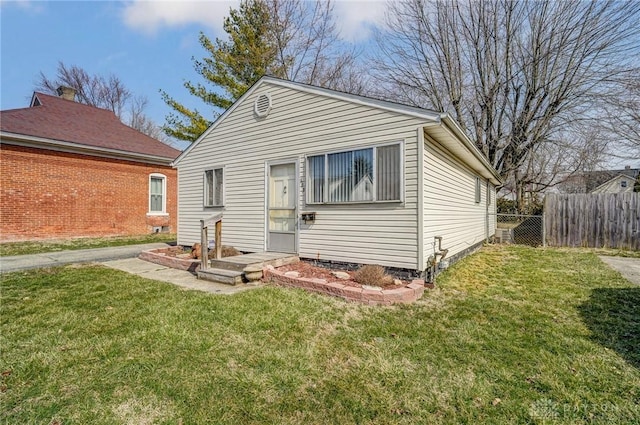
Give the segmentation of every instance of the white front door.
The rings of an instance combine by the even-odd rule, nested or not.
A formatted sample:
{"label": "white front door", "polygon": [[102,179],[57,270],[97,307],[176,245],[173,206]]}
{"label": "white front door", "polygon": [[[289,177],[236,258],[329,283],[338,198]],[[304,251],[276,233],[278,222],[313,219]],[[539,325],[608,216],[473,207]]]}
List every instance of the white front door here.
{"label": "white front door", "polygon": [[296,253],[297,229],[297,196],[296,173],[296,163],[288,163],[284,164],[276,164],[268,166],[268,197],[267,210],[268,218],[268,229],[267,250],[277,252]]}

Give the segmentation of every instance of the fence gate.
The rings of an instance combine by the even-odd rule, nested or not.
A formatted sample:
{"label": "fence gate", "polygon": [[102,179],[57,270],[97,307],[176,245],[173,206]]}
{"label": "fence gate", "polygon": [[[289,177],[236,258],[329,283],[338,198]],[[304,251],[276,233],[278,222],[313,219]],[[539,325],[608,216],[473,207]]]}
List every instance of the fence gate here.
{"label": "fence gate", "polygon": [[517,244],[533,246],[546,246],[545,234],[544,217],[540,215],[504,214],[496,214],[496,226],[495,239],[497,243]]}

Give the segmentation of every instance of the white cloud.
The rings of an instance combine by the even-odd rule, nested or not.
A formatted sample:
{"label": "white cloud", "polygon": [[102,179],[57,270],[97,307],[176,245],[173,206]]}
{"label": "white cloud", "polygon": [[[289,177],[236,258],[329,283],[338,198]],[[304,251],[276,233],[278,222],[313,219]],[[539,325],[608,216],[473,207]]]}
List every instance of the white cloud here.
{"label": "white cloud", "polygon": [[371,37],[373,32],[374,27],[382,26],[387,7],[385,0],[337,0],[334,5],[334,12],[338,29],[342,39],[355,43],[365,41]]}
{"label": "white cloud", "polygon": [[[222,34],[223,17],[228,16],[230,7],[237,8],[240,0],[179,1],[153,1],[135,0],[125,4],[122,14],[125,24],[131,28],[150,34],[154,34],[163,27],[174,27],[192,24],[199,24],[213,30],[215,34]],[[382,25],[386,9],[385,0],[337,0],[334,4],[334,11],[337,27],[342,39],[355,43],[365,41],[370,38],[374,27]]]}
{"label": "white cloud", "polygon": [[44,11],[43,4],[28,0],[0,0],[0,7],[5,6],[16,6],[24,10],[29,12],[40,13]]}
{"label": "white cloud", "polygon": [[149,34],[153,34],[163,27],[173,27],[191,24],[200,24],[211,29],[217,34],[222,32],[223,18],[227,16],[231,7],[236,8],[240,4],[238,0],[206,1],[145,1],[137,0],[125,4],[122,14],[124,22],[129,27]]}

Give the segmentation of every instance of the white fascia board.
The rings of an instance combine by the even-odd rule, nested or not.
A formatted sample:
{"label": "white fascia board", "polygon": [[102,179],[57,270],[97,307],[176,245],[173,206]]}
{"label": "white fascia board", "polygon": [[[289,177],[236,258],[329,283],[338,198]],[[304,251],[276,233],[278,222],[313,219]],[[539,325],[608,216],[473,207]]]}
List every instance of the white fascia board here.
{"label": "white fascia board", "polygon": [[456,121],[452,119],[450,115],[444,112],[441,116],[441,121],[446,125],[449,130],[453,132],[462,143],[483,165],[492,175],[496,181],[492,182],[497,185],[501,185],[504,183],[499,174],[493,167],[485,156],[469,138]]}
{"label": "white fascia board", "polygon": [[329,89],[289,81],[267,76],[264,76],[251,87],[228,109],[223,114],[217,118],[211,126],[174,160],[172,166],[177,166],[182,159],[223,121],[230,113],[232,113],[243,100],[254,92],[261,86],[266,83],[294,90],[336,99],[356,104],[398,113],[427,120],[433,122],[440,122],[440,113],[409,106],[336,91]]}
{"label": "white fascia board", "polygon": [[396,103],[337,91],[320,87],[269,77],[264,77],[259,81],[264,81],[276,85],[308,93],[345,101],[356,104],[384,110],[436,122],[440,119],[440,113],[433,111]]}
{"label": "white fascia board", "polygon": [[183,158],[196,146],[205,138],[218,126],[224,121],[224,119],[234,111],[242,101],[261,86],[266,77],[262,77],[239,98],[221,115],[193,142],[170,164],[175,167],[176,167]]}
{"label": "white fascia board", "polygon": [[170,158],[106,148],[97,147],[69,142],[7,132],[0,132],[0,139],[3,143],[20,146],[52,150],[55,151],[80,154],[96,156],[107,158],[127,160],[152,164],[169,166],[172,160]]}

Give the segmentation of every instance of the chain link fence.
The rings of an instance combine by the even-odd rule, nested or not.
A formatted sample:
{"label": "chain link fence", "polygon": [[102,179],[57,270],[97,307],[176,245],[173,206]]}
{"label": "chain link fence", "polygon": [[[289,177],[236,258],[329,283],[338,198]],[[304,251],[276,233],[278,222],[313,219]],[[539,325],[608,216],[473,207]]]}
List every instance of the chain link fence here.
{"label": "chain link fence", "polygon": [[544,222],[544,216],[540,215],[504,214],[496,214],[496,224],[495,239],[496,243],[516,244],[534,246],[546,246]]}

